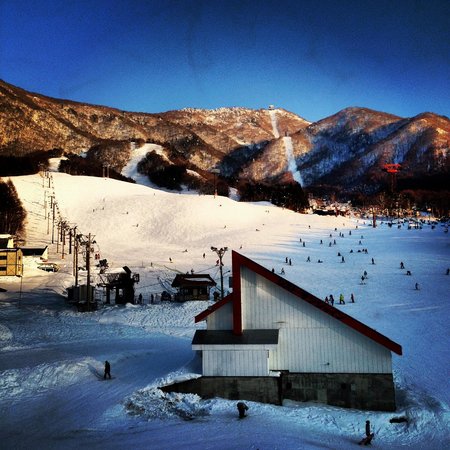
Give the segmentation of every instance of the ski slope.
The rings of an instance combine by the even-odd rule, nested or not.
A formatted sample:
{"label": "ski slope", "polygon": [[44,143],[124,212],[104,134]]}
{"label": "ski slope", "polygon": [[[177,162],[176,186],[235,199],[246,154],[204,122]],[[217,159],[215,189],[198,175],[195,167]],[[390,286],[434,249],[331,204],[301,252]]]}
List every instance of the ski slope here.
{"label": "ski slope", "polygon": [[[382,449],[442,449],[448,447],[450,435],[448,362],[450,358],[448,323],[450,308],[450,277],[445,274],[450,264],[450,241],[444,225],[411,230],[405,225],[390,228],[381,222],[375,229],[362,219],[299,214],[264,203],[245,204],[221,197],[174,194],[115,180],[52,173],[51,187],[46,189],[38,175],[11,178],[28,212],[27,246],[50,245],[50,259],[62,267],[56,274],[38,270],[36,261],[27,261],[20,295],[21,280],[11,277],[0,278],[0,286],[8,290],[0,294],[0,435],[3,449],[77,449],[81,448],[144,449],[351,449],[364,434],[365,420],[369,419],[376,435],[371,447]],[[350,410],[317,404],[285,402],[282,407],[249,402],[249,416],[243,421],[237,420],[236,402],[221,399],[203,400],[193,395],[167,395],[156,389],[160,384],[201,375],[201,363],[189,345],[196,329],[205,327],[205,323],[195,324],[193,317],[208,306],[210,302],[164,303],[149,304],[150,294],[158,295],[179,272],[209,273],[218,282],[217,257],[210,246],[233,248],[278,273],[284,268],[286,278],[319,297],[355,294],[356,303],[336,306],[402,345],[404,356],[392,356],[398,407],[395,413]],[[113,271],[126,265],[141,275],[136,294],[142,293],[145,305],[110,306],[88,314],[76,312],[64,302],[65,289],[73,283],[71,256],[60,257],[48,231],[43,199],[54,194],[60,215],[83,234],[92,233],[97,251],[108,260]],[[227,291],[231,265],[230,250],[224,256],[225,287]],[[104,360],[111,361],[113,380],[102,381]],[[389,418],[407,416],[408,423],[390,424]],[[362,271],[368,271],[367,283],[359,284]],[[402,260],[412,277],[398,267]],[[292,259],[292,266],[284,264],[286,256]],[[336,253],[346,255],[344,265]]]}
{"label": "ski slope", "polygon": [[276,139],[278,139],[280,136],[278,125],[278,122],[276,114],[276,110],[272,110],[274,109],[270,110],[269,109],[269,113],[271,121],[272,126],[273,134]]}
{"label": "ski slope", "polygon": [[126,166],[123,168],[121,174],[136,181],[136,183],[151,187],[155,186],[149,181],[148,176],[140,174],[137,169],[138,163],[149,153],[153,151],[161,155],[162,148],[160,145],[154,144],[149,144],[147,143],[142,146],[137,148],[132,143],[132,147],[130,159]]}
{"label": "ski slope", "polygon": [[[293,152],[292,138],[289,136],[284,136],[282,139],[285,150],[288,169],[291,173],[294,180],[302,186],[303,186],[303,181],[295,160]],[[269,114],[271,119],[273,134],[276,139],[280,138],[280,135],[276,113],[276,110],[269,110]]]}
{"label": "ski slope", "polygon": [[294,180],[302,186],[303,186],[303,181],[299,170],[298,169],[293,153],[292,137],[286,135],[283,139],[283,143],[285,148],[287,161],[288,161],[288,169],[292,175]]}

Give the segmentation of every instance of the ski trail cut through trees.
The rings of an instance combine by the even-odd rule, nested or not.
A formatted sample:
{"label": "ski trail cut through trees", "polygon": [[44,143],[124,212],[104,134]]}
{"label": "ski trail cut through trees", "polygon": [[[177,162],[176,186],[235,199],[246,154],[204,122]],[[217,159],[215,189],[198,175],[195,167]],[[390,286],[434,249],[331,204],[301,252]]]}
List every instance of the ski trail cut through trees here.
{"label": "ski trail cut through trees", "polygon": [[145,158],[146,154],[154,151],[164,157],[162,150],[162,146],[155,144],[147,143],[140,147],[136,149],[136,143],[132,142],[130,146],[131,148],[131,153],[130,158],[126,166],[122,169],[121,174],[125,176],[133,179],[139,184],[150,187],[153,187],[153,185],[149,180],[147,176],[139,173],[137,168],[140,161]]}
{"label": "ski trail cut through trees", "polygon": [[297,166],[295,159],[293,155],[293,149],[292,140],[290,136],[283,137],[283,141],[286,153],[286,156],[288,164],[288,170],[292,173],[293,179],[303,187],[303,181],[300,173]]}
{"label": "ski trail cut through trees", "polygon": [[269,110],[269,113],[271,120],[273,132],[274,137],[277,139],[281,136],[280,135],[278,128],[278,124],[275,110]]}

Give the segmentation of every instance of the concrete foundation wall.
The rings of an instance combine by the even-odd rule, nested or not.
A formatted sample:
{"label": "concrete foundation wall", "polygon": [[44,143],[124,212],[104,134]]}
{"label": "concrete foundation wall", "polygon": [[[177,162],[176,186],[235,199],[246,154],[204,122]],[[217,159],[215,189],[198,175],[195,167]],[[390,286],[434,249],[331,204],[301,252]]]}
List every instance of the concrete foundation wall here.
{"label": "concrete foundation wall", "polygon": [[281,400],[279,392],[279,378],[275,377],[202,377],[186,381],[162,387],[161,388],[164,392],[194,393],[205,399],[218,397],[233,400],[246,400],[264,403],[281,404]]}
{"label": "concrete foundation wall", "polygon": [[303,373],[299,374],[288,373],[281,375],[280,380],[283,399],[289,399],[297,401],[314,401],[331,405],[356,409],[369,410],[395,411],[395,392],[392,374],[341,374],[330,374],[326,373],[318,374]]}
{"label": "concrete foundation wall", "polygon": [[203,377],[163,387],[161,389],[167,392],[196,393],[203,398],[210,398],[219,397],[232,400],[246,400],[264,403],[281,404],[283,399],[305,402],[315,402],[342,407],[366,410],[395,411],[395,393],[392,374],[374,374],[282,373],[280,377]]}

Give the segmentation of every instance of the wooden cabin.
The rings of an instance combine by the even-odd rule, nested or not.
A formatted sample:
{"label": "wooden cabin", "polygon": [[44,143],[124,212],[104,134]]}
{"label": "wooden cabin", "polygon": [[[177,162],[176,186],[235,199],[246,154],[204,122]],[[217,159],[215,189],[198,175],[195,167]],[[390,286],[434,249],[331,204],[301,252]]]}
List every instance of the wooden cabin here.
{"label": "wooden cabin", "polygon": [[17,248],[0,248],[0,276],[23,276],[23,254],[21,249]]}
{"label": "wooden cabin", "polygon": [[253,261],[240,254],[232,252],[233,293],[196,316],[195,322],[206,321],[207,330],[197,330],[192,342],[192,349],[202,353],[202,377],[191,381],[183,386],[166,387],[173,390],[195,392],[206,398],[217,396],[232,399],[244,399],[281,404],[284,399],[322,403],[351,408],[391,411],[395,409],[395,394],[392,371],[392,353],[402,354],[401,346],[380,333]]}
{"label": "wooden cabin", "polygon": [[215,281],[211,278],[209,274],[177,274],[172,283],[172,287],[176,287],[178,291],[175,295],[175,300],[182,302],[192,300],[209,300],[211,287],[217,286],[216,285]]}

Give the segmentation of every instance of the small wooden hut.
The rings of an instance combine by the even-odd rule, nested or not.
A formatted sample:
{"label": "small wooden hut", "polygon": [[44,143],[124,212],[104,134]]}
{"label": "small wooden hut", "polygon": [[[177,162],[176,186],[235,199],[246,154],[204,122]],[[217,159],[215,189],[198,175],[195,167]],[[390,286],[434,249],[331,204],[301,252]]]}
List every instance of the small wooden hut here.
{"label": "small wooden hut", "polygon": [[177,274],[172,283],[172,287],[179,289],[175,296],[175,300],[182,302],[192,300],[209,300],[211,286],[212,287],[216,286],[215,281],[211,278],[209,274]]}

